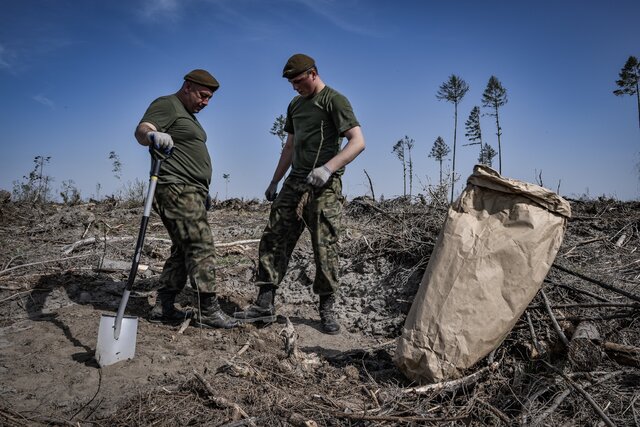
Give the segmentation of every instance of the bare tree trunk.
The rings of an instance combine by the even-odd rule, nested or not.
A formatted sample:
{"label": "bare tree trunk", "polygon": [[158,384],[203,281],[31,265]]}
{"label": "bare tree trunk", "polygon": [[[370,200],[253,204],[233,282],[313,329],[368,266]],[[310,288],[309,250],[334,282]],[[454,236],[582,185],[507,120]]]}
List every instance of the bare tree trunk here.
{"label": "bare tree trunk", "polygon": [[411,152],[409,149],[409,195],[411,198],[412,194],[412,190],[413,172],[413,168],[411,156]]}
{"label": "bare tree trunk", "polygon": [[496,104],[495,109],[495,113],[497,130],[498,144],[499,167],[499,173],[502,174],[501,165],[502,167],[502,161],[501,140],[501,128],[499,124],[499,118],[498,107]]}
{"label": "bare tree trunk", "polygon": [[638,110],[639,128],[640,126],[640,83],[638,82],[636,82],[636,94]]}
{"label": "bare tree trunk", "polygon": [[451,204],[453,201],[454,196],[455,176],[456,147],[457,135],[457,101],[454,105],[454,138],[453,145],[452,168],[452,173],[451,196]]}
{"label": "bare tree trunk", "polygon": [[406,174],[407,169],[406,164],[406,162],[403,158],[403,196],[405,196],[406,198],[407,192],[407,172]]}
{"label": "bare tree trunk", "polygon": [[371,178],[370,177],[366,170],[365,168],[364,171],[369,183],[369,187],[374,201],[376,200],[375,196],[374,189]]}

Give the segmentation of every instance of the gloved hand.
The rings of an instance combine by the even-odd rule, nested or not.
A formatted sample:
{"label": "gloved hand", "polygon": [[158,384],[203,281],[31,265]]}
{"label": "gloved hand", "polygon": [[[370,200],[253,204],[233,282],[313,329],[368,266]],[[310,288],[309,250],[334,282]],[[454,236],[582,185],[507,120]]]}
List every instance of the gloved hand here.
{"label": "gloved hand", "polygon": [[271,202],[275,200],[277,196],[277,189],[278,183],[272,181],[269,186],[265,192],[265,196],[267,200]]}
{"label": "gloved hand", "polygon": [[147,139],[158,149],[166,153],[170,153],[173,148],[174,144],[172,138],[169,134],[155,131],[151,131],[146,134]]}
{"label": "gloved hand", "polygon": [[306,182],[314,186],[319,187],[323,186],[329,179],[332,173],[332,171],[324,165],[312,170],[306,178]]}

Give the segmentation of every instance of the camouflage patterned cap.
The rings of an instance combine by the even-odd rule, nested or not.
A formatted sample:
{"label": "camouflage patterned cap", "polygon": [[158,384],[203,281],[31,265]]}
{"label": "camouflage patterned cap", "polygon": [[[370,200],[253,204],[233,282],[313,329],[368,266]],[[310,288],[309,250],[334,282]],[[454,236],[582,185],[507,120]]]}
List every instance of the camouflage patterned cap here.
{"label": "camouflage patterned cap", "polygon": [[208,88],[215,92],[219,87],[219,83],[208,71],[201,69],[194,69],[184,76],[184,80],[192,82]]}
{"label": "camouflage patterned cap", "polygon": [[304,54],[295,54],[291,56],[285,65],[283,71],[283,78],[291,79],[306,71],[310,70],[311,68],[315,67],[315,63],[314,59]]}

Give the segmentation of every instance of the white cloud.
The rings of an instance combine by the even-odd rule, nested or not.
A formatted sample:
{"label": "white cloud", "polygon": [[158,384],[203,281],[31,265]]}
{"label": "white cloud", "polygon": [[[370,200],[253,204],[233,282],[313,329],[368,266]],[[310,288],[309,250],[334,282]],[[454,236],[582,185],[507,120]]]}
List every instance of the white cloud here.
{"label": "white cloud", "polygon": [[9,69],[10,65],[7,59],[8,54],[6,50],[3,45],[0,44],[0,69]]}
{"label": "white cloud", "polygon": [[356,24],[356,22],[362,22],[363,16],[363,7],[366,11],[367,2],[352,1],[320,0],[292,0],[307,7],[315,13],[323,17],[337,27],[345,31],[361,35],[370,36],[377,36],[376,32]]}
{"label": "white cloud", "polygon": [[142,13],[144,19],[155,19],[159,17],[167,18],[168,17],[175,17],[178,11],[179,5],[178,0],[144,0],[142,6],[141,14]]}
{"label": "white cloud", "polygon": [[55,107],[54,102],[49,99],[43,95],[39,94],[34,96],[33,95],[32,99],[39,103],[52,109]]}

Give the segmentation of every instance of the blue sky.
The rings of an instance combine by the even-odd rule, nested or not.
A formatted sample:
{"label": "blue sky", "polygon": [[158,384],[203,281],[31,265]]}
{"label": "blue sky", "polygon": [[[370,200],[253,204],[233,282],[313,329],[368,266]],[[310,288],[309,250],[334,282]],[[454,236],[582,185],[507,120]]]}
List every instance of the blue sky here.
{"label": "blue sky", "polygon": [[[634,201],[640,193],[638,173],[640,134],[635,98],[613,96],[618,73],[630,55],[640,56],[640,2],[634,0],[606,2],[562,1],[489,1],[241,0],[140,0],[118,1],[26,0],[4,4],[0,16],[0,130],[0,187],[11,191],[13,183],[32,169],[34,156],[52,156],[45,169],[57,190],[63,181],[73,180],[85,198],[95,196],[100,183],[100,196],[116,192],[128,183],[148,179],[148,153],[133,139],[133,131],[149,103],[158,96],[175,93],[189,69],[206,68],[222,83],[211,104],[197,115],[208,134],[208,144],[214,165],[211,194],[220,197],[262,198],[279,157],[280,141],[268,132],[295,93],[280,73],[289,55],[300,51],[315,58],[323,81],[349,97],[363,129],[368,148],[348,167],[344,180],[345,193],[351,198],[369,192],[364,169],[371,175],[377,196],[391,197],[403,194],[402,164],[391,152],[394,143],[406,135],[414,139],[414,193],[438,181],[438,163],[427,156],[438,135],[451,147],[453,143],[453,104],[435,99],[438,88],[453,73],[465,80],[471,88],[459,106],[457,171],[462,177],[455,190],[458,195],[477,158],[477,146],[465,147],[464,123],[474,105],[481,105],[481,96],[491,75],[495,75],[507,90],[508,103],[501,109],[503,176],[534,182],[541,172],[544,185],[569,197],[604,195]],[[493,117],[481,117],[484,141],[498,148]],[[115,150],[122,163],[122,178],[115,179],[108,154]],[[227,184],[221,175],[231,175]]]}

